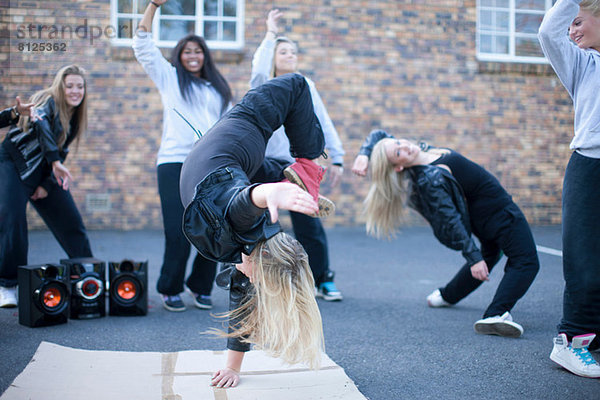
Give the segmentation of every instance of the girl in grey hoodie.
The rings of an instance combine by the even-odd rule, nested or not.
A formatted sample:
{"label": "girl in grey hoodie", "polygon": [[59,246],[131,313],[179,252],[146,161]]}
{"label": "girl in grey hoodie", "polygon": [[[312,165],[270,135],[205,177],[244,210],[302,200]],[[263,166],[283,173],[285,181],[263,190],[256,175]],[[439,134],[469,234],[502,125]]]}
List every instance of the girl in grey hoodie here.
{"label": "girl in grey hoodie", "polygon": [[558,0],[545,16],[538,35],[544,53],[571,97],[574,105],[574,137],[570,145],[573,152],[566,170],[563,186],[563,268],[565,283],[563,306],[563,316],[558,326],[559,335],[554,339],[554,347],[550,356],[552,360],[571,372],[581,376],[595,378],[600,377],[600,365],[593,359],[588,350],[600,347],[600,287],[600,190],[600,52],[600,0]]}

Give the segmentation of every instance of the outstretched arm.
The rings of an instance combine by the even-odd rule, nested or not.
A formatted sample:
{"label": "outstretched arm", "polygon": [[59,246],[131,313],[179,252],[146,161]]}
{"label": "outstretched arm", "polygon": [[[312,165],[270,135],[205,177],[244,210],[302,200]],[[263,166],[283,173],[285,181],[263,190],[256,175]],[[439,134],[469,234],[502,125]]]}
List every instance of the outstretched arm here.
{"label": "outstretched arm", "polygon": [[267,31],[263,40],[253,56],[250,84],[250,88],[255,88],[265,83],[270,77],[272,67],[275,48],[275,41],[279,32],[278,21],[283,14],[279,10],[275,9],[269,12],[266,22]]}
{"label": "outstretched arm", "polygon": [[152,32],[152,22],[154,18],[157,9],[168,0],[153,0],[148,3],[145,11],[141,21],[138,26],[138,30],[139,29],[146,32]]}
{"label": "outstretched arm", "polygon": [[366,176],[368,169],[369,158],[374,147],[381,139],[388,138],[393,138],[393,136],[382,130],[373,130],[367,137],[363,143],[355,160],[352,169],[353,173],[359,176]]}

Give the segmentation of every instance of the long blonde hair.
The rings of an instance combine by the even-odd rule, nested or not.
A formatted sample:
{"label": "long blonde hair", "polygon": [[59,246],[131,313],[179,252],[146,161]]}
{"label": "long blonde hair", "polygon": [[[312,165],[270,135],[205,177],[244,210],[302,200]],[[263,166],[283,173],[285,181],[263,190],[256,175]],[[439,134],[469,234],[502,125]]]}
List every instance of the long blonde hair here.
{"label": "long blonde hair", "polygon": [[378,238],[386,238],[393,237],[398,227],[405,221],[408,214],[407,205],[411,189],[410,180],[406,169],[396,173],[393,165],[388,159],[385,150],[385,144],[389,139],[383,139],[374,146],[370,159],[372,182],[364,202],[365,208],[367,233]]}
{"label": "long blonde hair", "polygon": [[281,232],[256,247],[250,256],[250,260],[253,264],[252,279],[253,289],[248,300],[239,308],[223,315],[239,322],[230,328],[230,333],[215,331],[219,335],[229,337],[243,337],[243,341],[254,344],[255,349],[264,351],[271,356],[280,358],[290,364],[302,362],[308,364],[311,369],[319,369],[324,343],[321,316],[315,299],[314,288],[314,279],[308,261],[308,256],[299,242],[287,234]]}
{"label": "long blonde hair", "polygon": [[[75,142],[77,146],[81,137],[87,128],[87,86],[85,76],[85,70],[77,65],[69,65],[60,69],[55,76],[52,85],[48,88],[38,91],[31,97],[29,102],[34,103],[34,108],[38,108],[44,105],[51,97],[55,100],[56,110],[63,129],[57,141],[58,148],[61,149],[65,143],[69,132],[71,119],[74,118],[77,122],[77,132],[75,132]],[[65,97],[65,91],[64,80],[67,75],[78,75],[82,77],[84,81],[84,95],[80,104],[70,112]],[[24,131],[28,129],[30,121],[28,117],[23,117],[19,122],[19,127]]]}
{"label": "long blonde hair", "polygon": [[591,13],[594,17],[600,17],[600,0],[583,0],[579,5],[581,10]]}

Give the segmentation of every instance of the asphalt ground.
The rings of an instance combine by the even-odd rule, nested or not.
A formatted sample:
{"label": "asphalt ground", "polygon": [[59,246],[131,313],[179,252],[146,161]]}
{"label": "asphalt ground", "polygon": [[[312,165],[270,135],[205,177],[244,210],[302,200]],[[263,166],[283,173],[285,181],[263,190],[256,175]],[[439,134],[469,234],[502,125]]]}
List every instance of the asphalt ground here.
{"label": "asphalt ground", "polygon": [[[563,281],[561,257],[550,249],[561,250],[560,227],[533,227],[535,242],[546,250],[539,253],[541,270],[529,291],[512,311],[513,318],[524,327],[525,334],[519,339],[480,335],[473,332],[473,323],[480,318],[491,299],[503,273],[503,259],[491,274],[490,280],[456,306],[445,309],[428,309],[425,299],[431,291],[447,282],[462,264],[460,253],[447,249],[438,243],[428,227],[406,228],[392,241],[379,241],[366,236],[363,227],[328,229],[332,267],[337,273],[336,282],[344,295],[344,301],[332,303],[319,300],[323,320],[327,354],[342,367],[368,399],[595,399],[600,398],[600,380],[581,378],[566,372],[548,359],[561,314]],[[4,392],[29,362],[41,340],[81,349],[168,352],[205,349],[224,350],[225,340],[201,333],[212,327],[221,327],[221,323],[208,312],[194,308],[190,296],[182,296],[189,307],[186,312],[174,313],[164,310],[155,286],[162,259],[163,240],[162,231],[91,231],[90,236],[95,256],[104,261],[149,260],[149,313],[142,317],[107,317],[89,320],[70,320],[67,324],[31,329],[18,324],[18,309],[0,309],[0,392]],[[66,256],[48,231],[30,232],[30,264],[57,262]],[[228,306],[228,292],[216,287],[213,292],[214,313],[225,312]]]}

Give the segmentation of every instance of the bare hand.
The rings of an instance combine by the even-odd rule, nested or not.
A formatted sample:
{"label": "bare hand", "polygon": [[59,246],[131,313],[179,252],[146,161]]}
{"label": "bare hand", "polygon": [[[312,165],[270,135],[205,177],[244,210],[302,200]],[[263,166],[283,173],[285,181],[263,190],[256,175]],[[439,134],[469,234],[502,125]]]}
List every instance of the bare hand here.
{"label": "bare hand", "polygon": [[153,0],[154,2],[155,3],[159,5],[162,5],[168,1],[166,0]]}
{"label": "bare hand", "polygon": [[266,19],[267,32],[273,32],[276,36],[279,31],[278,22],[283,15],[283,13],[277,9],[272,9],[268,14],[267,21]]}
{"label": "bare hand", "polygon": [[213,375],[211,381],[210,385],[215,386],[221,388],[235,387],[238,383],[240,378],[239,377],[239,372],[236,371],[230,368],[226,368],[218,371]]}
{"label": "bare hand", "polygon": [[34,192],[32,196],[30,196],[31,200],[36,201],[47,197],[48,193],[45,188],[41,187],[43,186],[38,186]]}
{"label": "bare hand", "polygon": [[16,110],[19,114],[24,116],[28,116],[33,119],[33,113],[34,113],[33,109],[34,103],[27,103],[25,104],[21,103],[21,100],[19,96],[16,96]]}
{"label": "bare hand", "polygon": [[297,185],[287,182],[280,182],[276,183],[269,183],[256,186],[251,193],[251,200],[257,207],[264,208],[268,208],[271,215],[271,222],[275,223],[278,219],[278,209],[288,210],[310,215],[316,214],[319,211],[318,204],[310,194],[302,189]]}
{"label": "bare hand", "polygon": [[483,281],[489,281],[489,271],[486,263],[482,260],[470,267],[471,269],[471,273],[474,278]]}
{"label": "bare hand", "polygon": [[341,180],[343,173],[343,166],[337,165],[333,165],[327,169],[328,180],[330,181],[330,187],[332,188],[337,186],[341,181]]}
{"label": "bare hand", "polygon": [[73,180],[72,176],[67,168],[59,161],[54,161],[52,164],[52,170],[54,175],[58,182],[60,187],[64,190],[68,190],[69,185],[69,181]]}
{"label": "bare hand", "polygon": [[362,177],[366,176],[368,170],[369,158],[368,156],[364,155],[358,155],[355,159],[354,163],[352,167],[352,172],[357,175]]}

